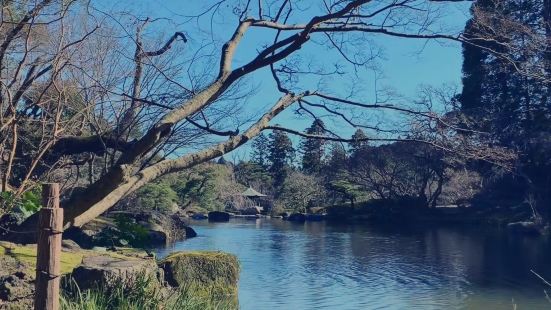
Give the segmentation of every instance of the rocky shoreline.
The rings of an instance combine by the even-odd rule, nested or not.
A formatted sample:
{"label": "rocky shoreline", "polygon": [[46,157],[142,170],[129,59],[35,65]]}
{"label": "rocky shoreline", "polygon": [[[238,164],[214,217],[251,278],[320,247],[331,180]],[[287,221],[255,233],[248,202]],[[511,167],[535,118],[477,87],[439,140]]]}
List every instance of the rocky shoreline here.
{"label": "rocky shoreline", "polygon": [[64,239],[69,239],[74,241],[82,247],[90,249],[96,246],[106,247],[119,246],[131,246],[145,248],[164,246],[180,240],[196,237],[197,233],[187,224],[187,216],[176,214],[168,215],[157,212],[144,212],[136,213],[117,211],[119,212],[111,212],[105,216],[99,217],[81,227],[72,227],[64,232]]}
{"label": "rocky shoreline", "polygon": [[396,205],[386,206],[371,206],[359,205],[354,207],[347,205],[341,205],[322,208],[316,208],[313,213],[292,213],[286,212],[276,215],[254,214],[240,214],[216,211],[208,214],[195,214],[190,217],[196,220],[208,220],[212,222],[227,222],[231,218],[255,219],[264,218],[270,218],[281,219],[297,223],[325,221],[341,223],[366,223],[388,225],[402,224],[443,225],[491,226],[506,229],[512,233],[531,235],[545,235],[551,233],[551,227],[535,219],[525,212],[516,212],[508,210],[495,211],[484,208],[469,207],[453,205],[430,208],[415,206]]}
{"label": "rocky shoreline", "polygon": [[[159,288],[168,291],[176,291],[182,285],[193,283],[197,290],[212,292],[218,290],[220,294],[229,295],[237,306],[237,283],[239,276],[239,264],[235,255],[219,252],[177,252],[162,260],[158,261],[151,255],[143,251],[127,248],[117,248],[112,251],[100,250],[86,250],[69,241],[64,241],[61,259],[63,278],[62,277],[63,288],[66,293],[77,287],[79,291],[101,288],[102,291],[123,287],[132,287],[133,283],[139,279],[145,277],[157,283]],[[0,242],[0,251],[0,309],[32,309],[34,293],[34,262],[36,258],[36,245],[19,245],[7,242]]]}

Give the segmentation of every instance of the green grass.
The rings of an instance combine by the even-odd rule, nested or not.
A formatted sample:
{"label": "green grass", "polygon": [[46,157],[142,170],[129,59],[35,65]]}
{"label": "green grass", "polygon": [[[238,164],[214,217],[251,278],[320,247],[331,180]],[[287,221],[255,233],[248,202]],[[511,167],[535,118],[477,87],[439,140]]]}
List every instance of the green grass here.
{"label": "green grass", "polygon": [[157,281],[148,277],[140,276],[135,282],[126,286],[118,287],[108,292],[100,288],[94,290],[80,291],[74,284],[68,285],[68,288],[63,295],[61,301],[61,309],[66,310],[129,310],[133,309],[148,310],[175,310],[179,309],[186,310],[215,310],[238,309],[236,296],[230,296],[211,294],[204,289],[200,290],[193,286],[184,286],[177,289],[168,289],[161,287]]}
{"label": "green grass", "polygon": [[[237,288],[237,283],[239,275],[239,264],[235,255],[219,252],[179,252],[165,258],[161,263],[168,264],[177,270],[174,274],[177,279],[170,279],[176,284],[177,288],[168,288],[160,285],[159,281],[141,276],[134,282],[125,286],[112,288],[108,291],[104,286],[91,290],[82,291],[73,283],[66,284],[61,301],[62,309],[69,310],[87,310],[114,309],[129,310],[133,309],[154,310],[169,310],[173,309],[194,310],[215,310],[238,309]],[[14,258],[19,262],[24,263],[26,273],[33,276],[36,259],[36,245],[23,246],[5,242],[0,242],[0,256],[6,255]],[[74,252],[61,252],[61,272],[67,274],[80,264],[84,256],[91,255],[98,255],[98,251],[81,250]],[[137,258],[110,252],[100,254],[132,260]],[[127,249],[124,254],[140,256],[141,251]]]}
{"label": "green grass", "polygon": [[[133,249],[123,249],[129,256],[116,253],[114,252],[97,252],[89,250],[81,250],[73,252],[61,252],[60,263],[61,261],[61,274],[69,274],[75,268],[80,265],[85,256],[98,255],[104,255],[126,259],[137,259],[129,255],[131,254],[136,255],[141,254],[141,252]],[[7,242],[0,242],[0,255],[7,255],[13,257],[18,261],[26,264],[30,270],[28,270],[29,274],[34,274],[35,270],[37,252],[36,245],[18,245]]]}
{"label": "green grass", "polygon": [[[27,264],[30,268],[29,272],[34,273],[35,266],[37,253],[36,246],[25,246],[17,245],[6,243],[2,243],[0,246],[0,255],[8,255],[14,257],[16,260]],[[77,266],[81,263],[85,252],[78,252],[74,253],[70,252],[62,252],[60,260],[61,262],[61,272],[64,274],[69,273]]]}

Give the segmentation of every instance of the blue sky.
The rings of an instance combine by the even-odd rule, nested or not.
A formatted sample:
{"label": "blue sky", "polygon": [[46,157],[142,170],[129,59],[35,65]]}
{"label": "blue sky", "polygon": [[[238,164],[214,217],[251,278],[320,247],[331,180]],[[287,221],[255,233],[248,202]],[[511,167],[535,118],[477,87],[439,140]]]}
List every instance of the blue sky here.
{"label": "blue sky", "polygon": [[[410,39],[402,39],[379,35],[373,37],[366,47],[375,46],[382,50],[382,57],[377,59],[377,89],[390,88],[407,98],[415,98],[420,85],[440,86],[446,84],[461,86],[461,46],[457,43],[429,41]],[[185,31],[192,40],[199,40],[211,36],[220,42],[229,38],[237,23],[237,17],[228,12],[226,7],[220,11],[227,13],[215,15],[212,20],[210,15],[206,15],[197,22],[185,23],[190,19],[185,16],[197,14],[216,1],[190,1],[169,0],[165,1],[125,1],[115,4],[108,2],[102,3],[105,7],[131,11],[144,17],[167,18],[171,21],[165,23],[161,21],[157,26],[168,33],[175,31]],[[275,87],[268,70],[262,70],[253,74],[249,82],[257,87],[254,95],[250,99],[244,111],[253,115],[261,113],[266,107],[275,102],[280,95]],[[452,33],[457,33],[462,30],[469,15],[468,10],[470,2],[446,3],[441,20],[442,25]],[[256,55],[256,50],[261,46],[258,42],[269,42],[273,39],[269,32],[253,29],[247,33],[237,53],[235,61],[237,65],[251,59]],[[366,101],[374,100],[375,71],[369,69],[358,71],[356,86],[362,89],[362,99]],[[272,122],[301,130],[308,126],[313,120],[298,116],[291,110],[287,110]],[[330,65],[336,54],[316,45],[309,45],[300,52],[307,58],[315,58],[319,64]],[[351,79],[344,78],[324,81],[331,84],[336,92],[350,88]],[[354,129],[336,125],[335,130],[345,136],[351,134]],[[242,158],[250,150],[246,147],[237,151]],[[310,80],[302,79],[304,85],[317,84],[318,80]],[[314,7],[320,1],[304,1]]]}

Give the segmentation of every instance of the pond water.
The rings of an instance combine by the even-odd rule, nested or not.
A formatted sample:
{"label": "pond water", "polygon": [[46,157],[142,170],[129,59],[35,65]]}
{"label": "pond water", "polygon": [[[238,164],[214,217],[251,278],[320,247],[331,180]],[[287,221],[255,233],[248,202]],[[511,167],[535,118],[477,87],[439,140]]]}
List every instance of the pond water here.
{"label": "pond water", "polygon": [[235,254],[239,258],[241,265],[239,288],[239,301],[241,309],[513,309],[515,303],[518,309],[551,309],[551,303],[546,300],[543,283],[529,270],[533,270],[551,280],[551,243],[548,239],[511,235],[501,231],[486,229],[475,229],[404,227],[375,227],[368,225],[340,225],[322,222],[293,223],[276,219],[259,219],[255,220],[233,219],[227,223],[209,223],[205,221],[194,221],[190,223],[198,233],[197,237],[157,251],[160,258],[178,250],[220,250]]}

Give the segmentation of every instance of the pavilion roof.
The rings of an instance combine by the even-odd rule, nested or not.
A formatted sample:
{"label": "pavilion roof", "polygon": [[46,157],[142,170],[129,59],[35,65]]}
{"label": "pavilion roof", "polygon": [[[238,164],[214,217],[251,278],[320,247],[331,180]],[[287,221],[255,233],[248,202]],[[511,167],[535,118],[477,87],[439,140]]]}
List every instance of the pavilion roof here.
{"label": "pavilion roof", "polygon": [[265,197],[267,196],[257,191],[251,187],[250,186],[247,190],[242,193],[242,196],[251,197]]}

